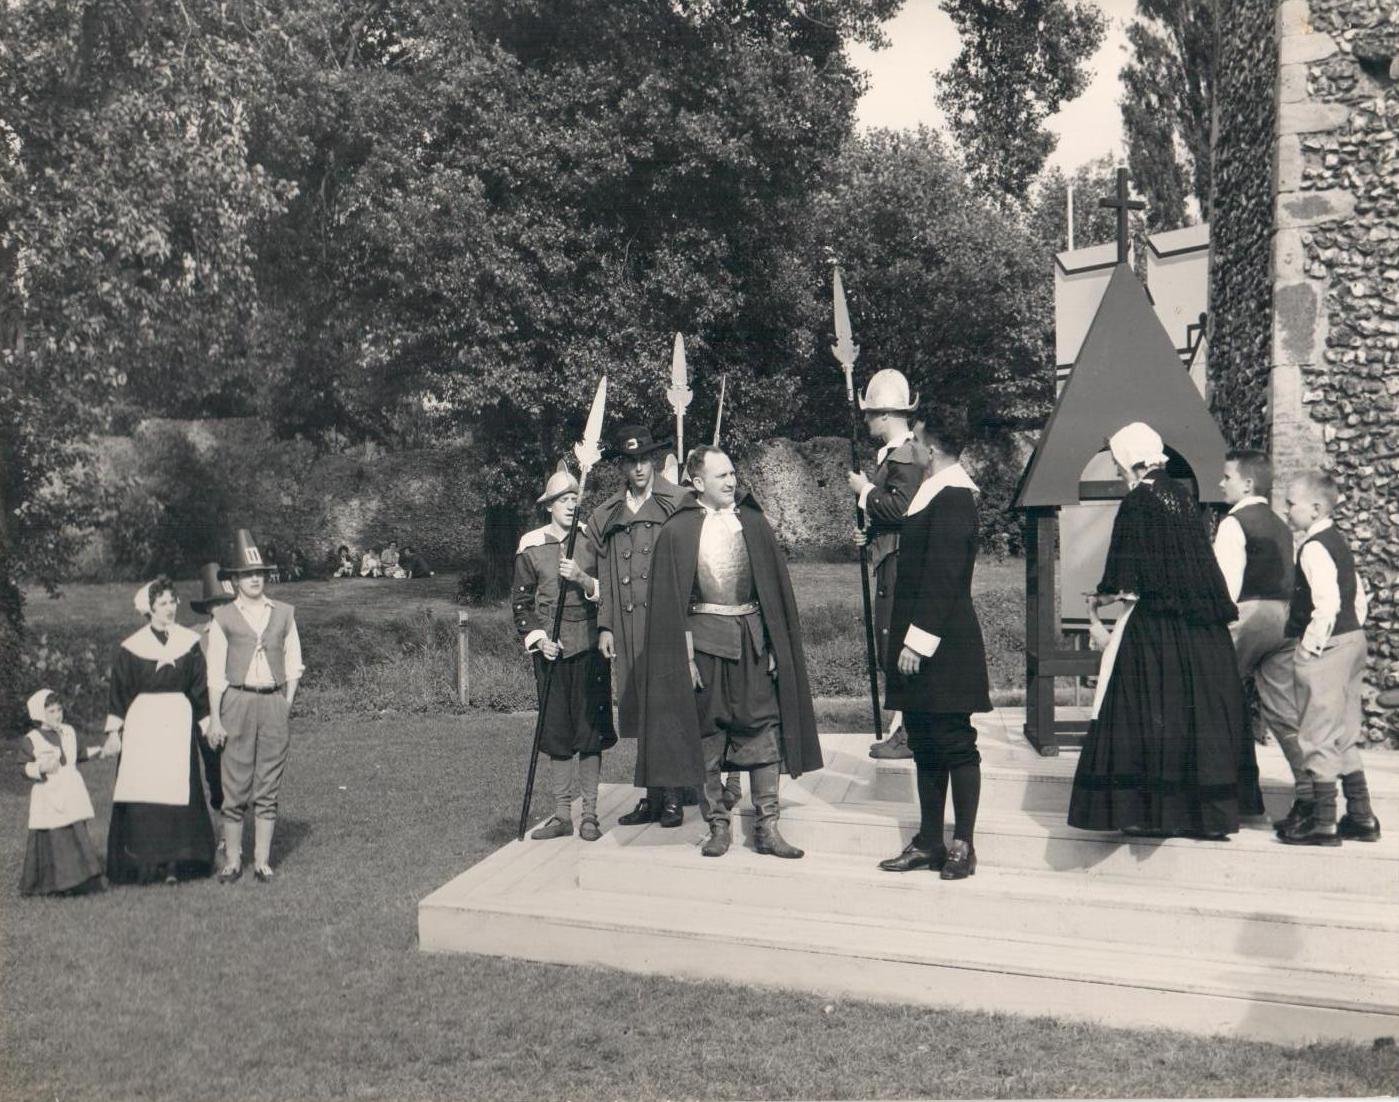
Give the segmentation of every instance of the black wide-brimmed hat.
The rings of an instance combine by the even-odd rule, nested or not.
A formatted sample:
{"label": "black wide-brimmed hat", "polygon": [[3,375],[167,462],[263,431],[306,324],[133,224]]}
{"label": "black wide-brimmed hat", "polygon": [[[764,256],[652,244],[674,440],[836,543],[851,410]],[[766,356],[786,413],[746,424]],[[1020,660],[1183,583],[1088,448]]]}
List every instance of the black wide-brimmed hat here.
{"label": "black wide-brimmed hat", "polygon": [[272,569],[264,560],[248,529],[238,529],[235,534],[232,549],[232,554],[228,564],[220,567],[219,576],[220,580],[251,573],[269,573]]}
{"label": "black wide-brimmed hat", "polygon": [[649,456],[661,451],[667,450],[672,446],[669,440],[656,441],[649,428],[637,425],[624,425],[617,432],[614,443],[610,451],[610,457],[631,459]]}
{"label": "black wide-brimmed hat", "polygon": [[220,578],[221,569],[218,563],[205,563],[200,569],[201,597],[189,602],[191,609],[201,615],[207,614],[215,606],[233,601],[236,595],[231,583]]}

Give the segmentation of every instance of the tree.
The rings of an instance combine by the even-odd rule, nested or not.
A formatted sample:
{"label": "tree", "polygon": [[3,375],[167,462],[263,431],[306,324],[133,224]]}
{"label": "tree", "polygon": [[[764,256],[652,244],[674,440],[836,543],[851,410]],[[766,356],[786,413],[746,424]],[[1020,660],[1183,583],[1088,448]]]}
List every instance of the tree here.
{"label": "tree", "polygon": [[1137,0],[1137,17],[1126,29],[1133,56],[1121,71],[1124,90],[1121,106],[1130,168],[1137,187],[1148,199],[1148,225],[1154,230],[1177,228],[1187,222],[1189,199],[1194,198],[1207,218],[1211,188],[1211,120],[1214,96],[1214,0]]}
{"label": "tree", "polygon": [[[75,533],[100,512],[86,469],[90,434],[103,426],[113,400],[130,388],[148,394],[167,387],[205,394],[238,388],[247,364],[242,336],[259,303],[252,272],[250,238],[254,226],[279,212],[290,191],[247,160],[247,96],[259,73],[245,11],[106,0],[77,5],[52,0],[0,7],[0,255],[6,290],[0,305],[0,512],[0,596],[7,644],[18,641],[22,614],[19,577],[55,584],[72,551]],[[0,714],[11,715],[18,702],[11,679],[0,684]]]}
{"label": "tree", "polygon": [[1024,196],[1058,142],[1044,124],[1062,105],[1084,92],[1092,73],[1085,66],[1103,40],[1107,26],[1101,11],[1088,0],[939,0],[958,30],[962,49],[947,72],[936,77],[938,102],[964,155],[974,182],[1008,201]]}

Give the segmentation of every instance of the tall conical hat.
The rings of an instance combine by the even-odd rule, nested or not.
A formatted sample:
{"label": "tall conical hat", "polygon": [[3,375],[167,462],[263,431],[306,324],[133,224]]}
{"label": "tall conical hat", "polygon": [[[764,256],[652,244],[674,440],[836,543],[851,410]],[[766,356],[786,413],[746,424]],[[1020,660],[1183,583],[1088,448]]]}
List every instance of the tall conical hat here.
{"label": "tall conical hat", "polygon": [[236,594],[231,582],[220,579],[220,568],[218,563],[211,562],[203,565],[200,569],[201,597],[189,602],[192,610],[199,614],[207,614],[213,606],[230,602],[235,599]]}
{"label": "tall conical hat", "polygon": [[911,413],[918,408],[918,396],[914,395],[911,401],[908,382],[903,373],[895,369],[882,369],[874,374],[869,381],[863,395],[859,397],[860,409],[866,413]]}
{"label": "tall conical hat", "polygon": [[537,500],[537,505],[546,506],[558,498],[568,493],[577,493],[579,489],[579,484],[568,468],[566,461],[561,459],[555,471],[549,478],[543,493]]}
{"label": "tall conical hat", "polygon": [[219,578],[223,579],[250,573],[268,573],[272,568],[265,564],[262,556],[249,530],[240,528],[236,531],[229,565],[223,566],[219,572]]}

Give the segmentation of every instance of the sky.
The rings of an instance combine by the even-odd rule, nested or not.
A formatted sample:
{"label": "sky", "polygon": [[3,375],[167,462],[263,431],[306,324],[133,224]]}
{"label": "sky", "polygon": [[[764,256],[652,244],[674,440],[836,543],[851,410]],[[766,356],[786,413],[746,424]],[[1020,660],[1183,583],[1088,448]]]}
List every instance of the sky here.
{"label": "sky", "polygon": [[[884,26],[892,45],[878,52],[858,44],[849,50],[855,65],[869,73],[870,86],[857,107],[857,123],[862,127],[912,128],[922,124],[941,129],[943,125],[942,115],[933,102],[932,72],[945,68],[958,53],[958,40],[951,22],[935,0],[907,0],[899,14]],[[1050,122],[1050,128],[1060,139],[1049,163],[1069,171],[1104,154],[1122,157],[1118,72],[1126,58],[1125,26],[1135,11],[1135,0],[1095,0],[1109,20],[1108,33],[1090,65],[1095,75],[1084,94],[1064,107]]]}

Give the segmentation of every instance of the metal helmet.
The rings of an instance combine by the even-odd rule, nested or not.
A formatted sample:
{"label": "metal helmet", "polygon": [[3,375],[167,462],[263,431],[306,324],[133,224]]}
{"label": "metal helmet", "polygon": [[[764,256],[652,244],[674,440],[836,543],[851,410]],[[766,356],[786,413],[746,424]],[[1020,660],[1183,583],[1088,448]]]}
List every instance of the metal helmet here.
{"label": "metal helmet", "polygon": [[561,460],[556,470],[549,478],[542,494],[537,500],[537,505],[546,506],[558,498],[568,493],[578,493],[580,484],[569,470],[565,461]]}
{"label": "metal helmet", "polygon": [[865,413],[893,413],[906,414],[915,411],[918,406],[918,396],[910,397],[908,381],[902,373],[895,369],[882,369],[871,377],[863,394],[859,399],[860,408]]}

